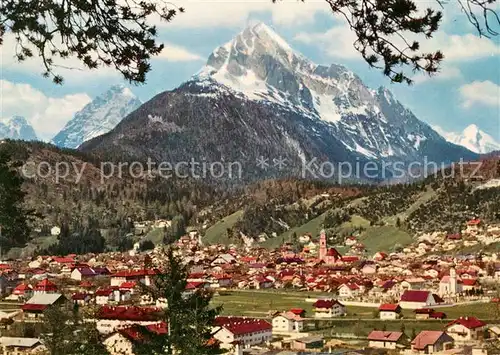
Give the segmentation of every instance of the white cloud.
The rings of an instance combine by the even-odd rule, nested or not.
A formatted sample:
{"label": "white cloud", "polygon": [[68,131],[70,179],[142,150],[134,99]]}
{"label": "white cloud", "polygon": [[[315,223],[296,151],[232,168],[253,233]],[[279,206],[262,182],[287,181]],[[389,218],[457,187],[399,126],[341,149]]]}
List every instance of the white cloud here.
{"label": "white cloud", "polygon": [[8,118],[17,115],[25,117],[31,123],[40,139],[45,140],[51,139],[65,124],[68,120],[72,118],[73,114],[82,108],[86,104],[92,100],[87,94],[83,93],[72,94],[57,98],[55,97],[47,97],[45,94],[28,84],[14,83],[4,80],[0,80],[0,87],[1,91],[0,104],[2,118]]}
{"label": "white cloud", "polygon": [[247,0],[243,1],[225,0],[214,0],[210,1],[202,0],[180,0],[175,2],[176,6],[185,8],[185,13],[180,13],[170,22],[161,22],[161,26],[170,28],[174,27],[191,28],[214,27],[240,27],[244,25],[252,13],[270,13],[274,24],[279,25],[299,25],[312,22],[317,12],[327,12],[331,10],[325,0],[308,0],[303,2],[298,0],[284,0],[274,3],[270,0]]}
{"label": "white cloud", "polygon": [[478,105],[495,106],[500,107],[500,86],[490,81],[475,81],[466,85],[462,85],[459,89],[461,95],[465,101],[463,103],[463,107],[469,108],[477,104]]}
{"label": "white cloud", "polygon": [[362,58],[359,52],[353,47],[356,37],[354,33],[346,24],[342,26],[336,26],[323,33],[313,33],[303,32],[296,35],[295,40],[308,44],[312,44],[321,47],[328,56],[336,58],[353,59]]}
{"label": "white cloud", "polygon": [[[454,62],[459,62],[470,61],[481,58],[490,57],[494,57],[500,55],[500,45],[490,39],[483,37],[479,37],[473,34],[457,35],[449,35],[445,33],[438,33],[433,38],[428,39],[412,34],[405,36],[409,42],[415,40],[420,42],[422,51],[429,52],[440,50],[444,53],[445,61]],[[316,45],[323,48],[324,52],[332,57],[351,59],[361,58],[358,52],[353,48],[353,44],[356,39],[354,32],[345,24],[341,24],[332,28],[326,32],[320,33],[311,33],[303,32],[296,35],[295,39],[302,42]],[[395,37],[394,43],[401,43],[401,40]]]}
{"label": "white cloud", "polygon": [[490,39],[483,37],[479,37],[473,34],[459,35],[449,35],[445,33],[439,33],[433,38],[427,41],[425,39],[421,42],[423,50],[432,51],[441,50],[445,57],[445,61],[461,62],[462,61],[469,61],[490,56],[493,57],[500,55],[500,44],[497,44]]}
{"label": "white cloud", "polygon": [[438,81],[443,81],[462,78],[462,74],[460,70],[456,67],[452,66],[447,66],[445,62],[444,65],[438,73],[434,75],[430,76],[426,74],[421,73],[413,77],[414,83],[419,84],[426,82],[430,80],[435,81],[440,80]]}
{"label": "white cloud", "polygon": [[165,43],[164,48],[160,54],[153,58],[160,60],[164,60],[172,62],[195,61],[204,60],[200,55],[193,53],[186,49],[182,47],[176,45]]}

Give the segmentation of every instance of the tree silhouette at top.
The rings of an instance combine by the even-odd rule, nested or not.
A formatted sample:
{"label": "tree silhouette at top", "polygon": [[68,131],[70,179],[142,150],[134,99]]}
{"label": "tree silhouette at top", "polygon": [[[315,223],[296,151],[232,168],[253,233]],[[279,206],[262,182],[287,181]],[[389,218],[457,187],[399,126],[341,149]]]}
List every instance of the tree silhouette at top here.
{"label": "tree silhouette at top", "polygon": [[[154,22],[155,17],[167,22],[171,21],[179,12],[184,12],[184,8],[162,0],[4,0],[0,9],[0,45],[6,34],[12,35],[16,42],[16,57],[19,62],[31,57],[40,57],[45,69],[44,75],[52,78],[55,83],[62,84],[63,78],[56,73],[58,66],[57,59],[76,58],[84,68],[95,69],[102,66],[112,67],[122,74],[125,79],[135,83],[145,83],[147,73],[151,70],[150,59],[161,52],[164,46],[157,41],[158,30]],[[356,36],[354,47],[369,65],[379,69],[394,82],[412,83],[408,69],[415,73],[421,72],[431,75],[437,73],[444,56],[440,51],[430,52],[422,51],[420,41],[411,39],[415,34],[428,39],[438,31],[445,6],[450,5],[459,7],[481,36],[489,37],[499,35],[494,26],[500,25],[500,19],[496,11],[497,0],[435,0],[441,7],[440,11],[430,8],[419,8],[420,0],[325,0],[334,14],[339,15],[345,20]]]}

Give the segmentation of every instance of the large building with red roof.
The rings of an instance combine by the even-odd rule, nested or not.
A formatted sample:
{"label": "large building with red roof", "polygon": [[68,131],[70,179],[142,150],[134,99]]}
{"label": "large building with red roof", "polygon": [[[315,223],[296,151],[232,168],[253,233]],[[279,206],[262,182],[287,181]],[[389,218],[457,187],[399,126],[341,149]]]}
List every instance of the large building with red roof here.
{"label": "large building with red roof", "polygon": [[414,309],[425,308],[436,305],[438,300],[437,301],[436,296],[429,291],[421,290],[406,290],[402,295],[399,303],[402,309]]}
{"label": "large building with red roof", "polygon": [[237,343],[246,347],[260,344],[270,342],[272,338],[272,324],[266,321],[267,320],[241,317],[217,317],[215,323],[215,332],[214,337],[221,342],[221,347],[230,348]]}
{"label": "large building with red roof", "polygon": [[147,286],[151,285],[151,277],[158,274],[158,270],[150,269],[141,269],[137,270],[125,270],[117,272],[111,275],[110,286],[120,286],[126,282],[137,282],[135,283],[141,282]]}
{"label": "large building with red roof", "polygon": [[120,329],[133,326],[134,325],[147,326],[160,323],[161,319],[162,310],[158,308],[154,307],[121,306],[102,306],[98,311],[96,315],[97,320],[96,325],[99,332],[103,334],[108,334]]}

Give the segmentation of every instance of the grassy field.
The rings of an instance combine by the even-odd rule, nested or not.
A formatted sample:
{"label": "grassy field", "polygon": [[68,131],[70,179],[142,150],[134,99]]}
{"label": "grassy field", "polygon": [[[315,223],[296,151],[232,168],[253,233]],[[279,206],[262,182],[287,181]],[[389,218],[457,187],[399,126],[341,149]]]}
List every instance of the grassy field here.
{"label": "grassy field", "polygon": [[240,210],[226,217],[209,228],[207,230],[203,239],[205,244],[215,244],[219,243],[224,244],[231,244],[231,241],[227,238],[226,231],[229,228],[233,227],[234,225],[242,215],[244,211]]}
{"label": "grassy field", "polygon": [[[391,321],[385,321],[374,318],[376,308],[347,306],[347,317],[328,320],[307,319],[306,324],[309,331],[327,336],[331,336],[337,333],[348,333],[365,336],[374,329],[396,331],[404,330],[407,335],[411,336],[423,330],[442,330],[450,320],[463,316],[475,316],[485,321],[496,322],[493,318],[494,311],[491,304],[470,304],[438,309],[447,314],[447,319],[441,320],[416,320],[413,310],[403,310],[403,319]],[[284,311],[294,308],[301,308],[307,311],[306,317],[310,318],[314,316],[312,302],[306,302],[306,298],[313,298],[329,295],[325,293],[303,292],[288,292],[273,290],[266,291],[256,290],[246,290],[242,291],[226,291],[214,297],[213,305],[223,305],[222,314],[227,315],[269,318],[269,310],[278,311]]]}
{"label": "grassy field", "polygon": [[[312,302],[306,302],[307,298],[329,297],[334,298],[333,294],[325,293],[271,290],[242,290],[235,291],[222,291],[213,298],[213,305],[223,305],[223,314],[230,315],[241,315],[261,317],[266,317],[270,310],[281,311],[285,311],[294,308],[302,308],[307,311],[309,317],[313,316]],[[461,305],[453,307],[438,308],[438,310],[445,313],[448,319],[453,319],[463,316],[475,316],[481,319],[490,319],[494,318],[495,310],[495,305],[486,303],[479,303],[475,304]],[[372,320],[376,309],[371,307],[346,306],[347,314],[346,318],[351,319],[355,318],[357,319]],[[415,319],[414,311],[410,310],[404,310],[403,315],[405,320],[411,321]]]}
{"label": "grassy field", "polygon": [[360,240],[365,246],[369,254],[373,254],[378,251],[384,251],[388,252],[393,251],[394,246],[397,244],[404,246],[410,244],[413,240],[409,234],[398,228],[391,226],[373,226],[366,229],[361,235]]}
{"label": "grassy field", "polygon": [[218,306],[223,305],[223,314],[230,315],[264,317],[268,315],[269,310],[285,311],[294,308],[301,308],[305,309],[307,313],[312,314],[312,304],[305,301],[308,296],[316,298],[318,294],[310,294],[289,292],[291,293],[265,292],[254,290],[243,291],[232,291],[222,292],[213,298],[213,304]]}

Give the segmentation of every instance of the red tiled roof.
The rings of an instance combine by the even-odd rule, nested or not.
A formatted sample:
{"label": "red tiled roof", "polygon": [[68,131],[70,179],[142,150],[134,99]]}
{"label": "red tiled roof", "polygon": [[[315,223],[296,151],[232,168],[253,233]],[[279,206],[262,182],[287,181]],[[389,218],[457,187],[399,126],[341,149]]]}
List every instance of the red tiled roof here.
{"label": "red tiled roof", "polygon": [[155,275],[159,273],[159,271],[155,269],[143,269],[139,270],[125,270],[117,272],[116,273],[111,276],[113,277],[143,277],[147,275]]}
{"label": "red tiled roof", "polygon": [[459,324],[469,329],[473,329],[480,328],[486,325],[486,323],[482,321],[475,317],[461,317],[449,323],[446,327],[449,327],[456,324]]}
{"label": "red tiled roof", "polygon": [[49,305],[35,304],[25,304],[21,306],[21,309],[25,312],[43,312],[48,306]]}
{"label": "red tiled roof", "polygon": [[446,314],[443,312],[432,312],[429,316],[430,318],[437,319],[442,319],[446,318]]}
{"label": "red tiled roof", "polygon": [[84,281],[82,281],[79,286],[83,288],[89,288],[93,287],[93,285],[90,281],[86,280]]}
{"label": "red tiled roof", "polygon": [[474,286],[478,284],[477,279],[463,279],[462,282],[464,286]]}
{"label": "red tiled roof", "polygon": [[260,319],[247,318],[241,317],[217,317],[215,321],[216,325],[223,327],[233,334],[238,335],[248,334],[263,331],[272,331],[272,325],[268,322],[264,320]]}
{"label": "red tiled roof", "polygon": [[109,288],[105,288],[107,289],[100,289],[96,290],[95,295],[96,296],[108,296],[113,293],[113,289]]}
{"label": "red tiled roof", "polygon": [[119,329],[119,333],[132,340],[136,341],[140,341],[148,337],[147,334],[149,333],[162,334],[166,334],[168,331],[166,322],[160,322],[158,323],[145,326],[137,325],[132,326],[127,328]]}
{"label": "red tiled roof", "polygon": [[193,290],[199,288],[205,284],[206,283],[202,281],[200,282],[189,282],[186,286],[186,290]]}
{"label": "red tiled roof", "polygon": [[57,286],[52,282],[47,279],[45,279],[36,284],[36,285],[34,289],[37,291],[57,291]]}
{"label": "red tiled roof", "polygon": [[425,303],[430,293],[429,291],[417,290],[406,290],[401,297],[401,301],[410,302],[416,302]]}
{"label": "red tiled roof", "polygon": [[70,264],[75,262],[74,257],[52,257],[52,260],[57,263],[62,264]]}
{"label": "red tiled roof", "polygon": [[297,315],[303,315],[305,312],[305,310],[300,308],[293,308],[289,310],[291,311],[289,312],[291,312]]}
{"label": "red tiled roof", "polygon": [[313,307],[318,308],[331,308],[335,305],[338,304],[342,306],[342,304],[336,300],[317,300],[313,305]]}
{"label": "red tiled roof", "polygon": [[133,321],[152,321],[159,320],[161,309],[154,307],[123,306],[103,306],[98,310],[97,314],[97,318],[100,319],[128,320]]}
{"label": "red tiled roof", "polygon": [[443,331],[434,331],[424,330],[419,333],[411,343],[416,350],[425,350],[428,345],[433,345],[442,337],[446,337],[449,342],[453,341],[453,339]]}
{"label": "red tiled roof", "polygon": [[12,293],[16,295],[24,295],[27,291],[31,291],[32,289],[32,287],[28,284],[21,283],[14,289]]}
{"label": "red tiled roof", "polygon": [[334,248],[329,248],[327,252],[327,256],[331,256],[336,258],[340,258],[342,257],[340,253]]}
{"label": "red tiled roof", "polygon": [[419,309],[416,309],[414,312],[417,314],[430,314],[434,312],[434,310],[429,308],[423,308]]}
{"label": "red tiled roof", "polygon": [[136,287],[137,283],[132,281],[127,281],[129,282],[124,282],[120,285],[120,289],[134,289],[132,288]]}
{"label": "red tiled roof", "polygon": [[467,225],[478,225],[482,222],[481,221],[480,219],[474,219],[469,221],[468,220]]}
{"label": "red tiled roof", "polygon": [[383,304],[379,306],[379,311],[391,311],[395,312],[401,309],[399,305],[400,304]]}
{"label": "red tiled roof", "polygon": [[84,300],[88,297],[90,296],[86,293],[76,293],[72,295],[72,300]]}
{"label": "red tiled roof", "polygon": [[377,341],[397,342],[402,336],[403,334],[402,332],[382,331],[377,330],[373,330],[368,336],[368,340]]}

